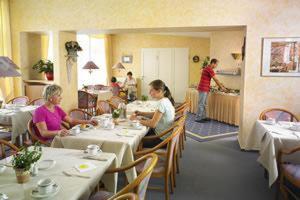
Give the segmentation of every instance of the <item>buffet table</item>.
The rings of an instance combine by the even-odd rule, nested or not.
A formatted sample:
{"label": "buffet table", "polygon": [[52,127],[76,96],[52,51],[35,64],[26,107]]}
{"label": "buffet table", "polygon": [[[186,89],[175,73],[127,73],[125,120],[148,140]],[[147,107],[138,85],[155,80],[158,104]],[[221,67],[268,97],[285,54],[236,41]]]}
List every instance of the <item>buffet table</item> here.
{"label": "buffet table", "polygon": [[[221,93],[210,92],[208,96],[207,103],[207,110],[206,108],[208,118],[223,122],[234,125],[238,126],[239,124],[240,99],[239,95],[231,93]],[[198,100],[199,96],[198,92],[199,91],[194,88],[189,88],[186,93],[186,98],[189,98],[191,102],[190,111],[192,113],[197,113],[198,107]]]}

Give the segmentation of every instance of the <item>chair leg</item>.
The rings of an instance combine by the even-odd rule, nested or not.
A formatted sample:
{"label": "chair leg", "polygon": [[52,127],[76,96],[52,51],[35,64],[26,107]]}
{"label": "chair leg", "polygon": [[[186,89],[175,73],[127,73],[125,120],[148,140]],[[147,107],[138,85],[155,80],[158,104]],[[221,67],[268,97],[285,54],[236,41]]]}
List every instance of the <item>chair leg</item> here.
{"label": "chair leg", "polygon": [[179,168],[179,160],[178,155],[177,153],[175,157],[176,159],[176,170],[177,168],[176,172],[179,174],[180,173]]}
{"label": "chair leg", "polygon": [[[172,172],[173,179],[174,189],[176,186],[176,170],[175,168]],[[175,164],[175,166],[176,166],[176,165]]]}
{"label": "chair leg", "polygon": [[170,181],[171,185],[170,183],[171,187],[171,192],[173,195],[174,191],[174,181],[173,170],[172,170],[169,176],[170,177]]}
{"label": "chair leg", "polygon": [[181,144],[181,140],[179,140],[179,147],[178,147],[180,158],[182,157],[182,151]]}
{"label": "chair leg", "polygon": [[165,200],[169,200],[169,178],[167,174],[165,177],[165,187],[164,185],[165,193]]}
{"label": "chair leg", "polygon": [[183,127],[183,133],[185,141],[187,140],[185,129],[185,124]]}

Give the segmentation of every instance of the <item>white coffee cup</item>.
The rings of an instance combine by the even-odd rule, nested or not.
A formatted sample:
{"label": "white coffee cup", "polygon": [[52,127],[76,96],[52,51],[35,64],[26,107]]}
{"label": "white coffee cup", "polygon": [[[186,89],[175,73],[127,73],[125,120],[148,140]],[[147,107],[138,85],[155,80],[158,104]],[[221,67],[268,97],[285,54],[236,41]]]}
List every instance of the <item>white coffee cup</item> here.
{"label": "white coffee cup", "polygon": [[45,178],[47,179],[42,179],[38,181],[37,185],[38,193],[42,195],[50,193],[53,191],[53,185],[55,184],[53,180],[49,178]]}
{"label": "white coffee cup", "polygon": [[140,122],[137,120],[133,120],[132,123],[131,123],[134,128],[139,128],[140,126]]}
{"label": "white coffee cup", "polygon": [[76,126],[71,129],[71,133],[74,135],[76,135],[80,133],[80,127],[78,126]]}
{"label": "white coffee cup", "polygon": [[88,145],[87,148],[87,153],[90,155],[95,155],[99,152],[100,148],[98,145],[90,144],[92,145]]}

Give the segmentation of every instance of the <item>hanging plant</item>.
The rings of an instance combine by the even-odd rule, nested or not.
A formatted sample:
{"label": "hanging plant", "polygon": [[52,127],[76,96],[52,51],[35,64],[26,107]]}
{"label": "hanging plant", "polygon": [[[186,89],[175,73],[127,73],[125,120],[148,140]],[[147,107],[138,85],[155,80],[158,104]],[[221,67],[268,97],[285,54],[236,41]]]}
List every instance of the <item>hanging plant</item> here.
{"label": "hanging plant", "polygon": [[208,56],[206,57],[205,57],[201,64],[201,67],[204,68],[208,65],[210,61],[210,57]]}

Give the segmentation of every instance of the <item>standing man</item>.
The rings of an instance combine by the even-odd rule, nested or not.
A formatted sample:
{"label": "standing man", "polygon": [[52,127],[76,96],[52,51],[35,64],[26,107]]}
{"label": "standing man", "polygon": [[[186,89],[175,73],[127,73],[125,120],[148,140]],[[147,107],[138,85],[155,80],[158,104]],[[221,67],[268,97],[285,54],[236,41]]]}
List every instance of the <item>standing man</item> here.
{"label": "standing man", "polygon": [[226,92],[229,90],[228,89],[224,87],[224,86],[216,77],[214,70],[217,66],[218,64],[218,60],[216,59],[212,59],[209,66],[208,64],[202,71],[202,73],[199,85],[198,86],[199,95],[198,108],[197,115],[195,121],[196,122],[203,123],[210,120],[211,119],[206,118],[206,106],[208,94],[210,90],[210,83],[212,78],[221,89],[221,90]]}

